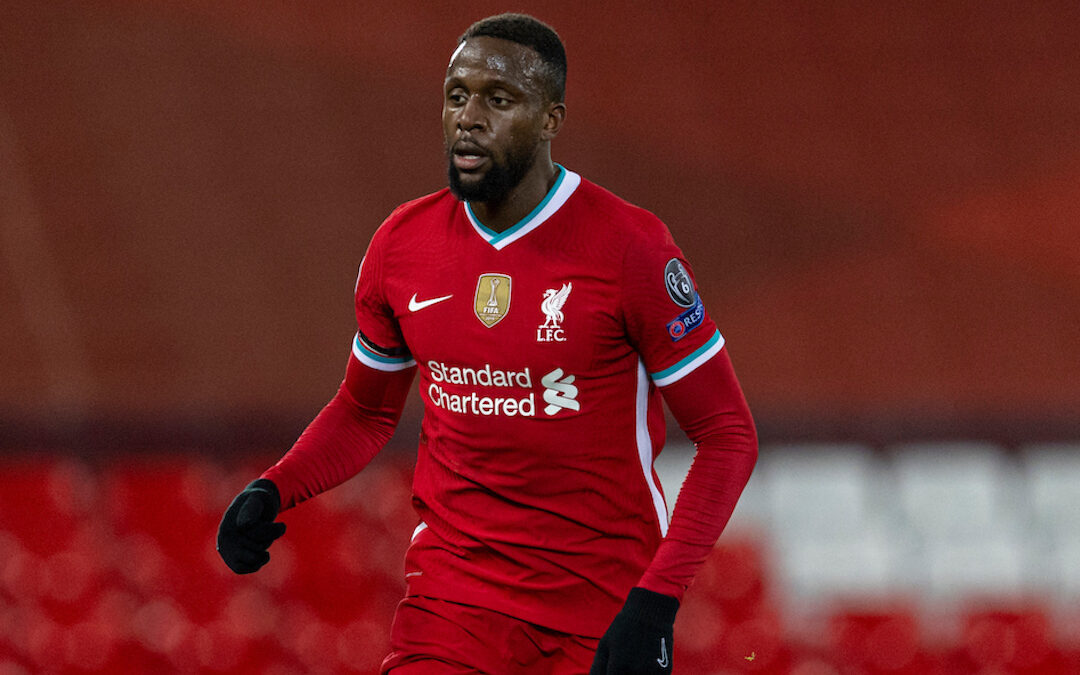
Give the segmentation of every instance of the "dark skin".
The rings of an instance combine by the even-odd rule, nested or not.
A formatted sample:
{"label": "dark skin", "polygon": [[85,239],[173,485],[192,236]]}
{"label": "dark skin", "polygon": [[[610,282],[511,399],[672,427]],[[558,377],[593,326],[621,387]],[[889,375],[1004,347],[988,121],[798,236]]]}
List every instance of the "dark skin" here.
{"label": "dark skin", "polygon": [[469,201],[474,213],[485,226],[500,233],[529,214],[554,185],[557,173],[550,152],[550,144],[561,128],[566,116],[565,103],[552,101],[546,89],[540,56],[531,48],[506,40],[484,36],[467,39],[453,55],[445,80],[442,118],[445,142],[463,185],[479,184],[493,165],[504,164],[512,157],[529,157],[529,166],[521,180],[504,194],[482,201]]}

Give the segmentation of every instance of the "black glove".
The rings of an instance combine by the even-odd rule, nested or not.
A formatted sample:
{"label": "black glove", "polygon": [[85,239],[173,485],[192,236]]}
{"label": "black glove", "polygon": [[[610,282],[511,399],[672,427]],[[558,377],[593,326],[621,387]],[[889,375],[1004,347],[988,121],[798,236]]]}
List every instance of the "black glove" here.
{"label": "black glove", "polygon": [[249,484],[231,503],[220,524],[217,539],[217,550],[228,567],[237,574],[254,573],[269,561],[270,556],[267,550],[271,543],[284,534],[287,525],[273,521],[280,510],[280,495],[273,481],[260,478]]}
{"label": "black glove", "polygon": [[672,671],[673,641],[673,627],[679,604],[678,600],[670,596],[636,587],[631,589],[624,605],[602,637],[589,675],[669,675]]}

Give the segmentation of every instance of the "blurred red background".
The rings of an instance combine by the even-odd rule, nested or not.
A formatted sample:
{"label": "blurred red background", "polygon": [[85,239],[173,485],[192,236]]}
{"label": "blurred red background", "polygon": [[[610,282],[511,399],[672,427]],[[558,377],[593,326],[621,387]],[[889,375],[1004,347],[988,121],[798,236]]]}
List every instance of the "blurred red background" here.
{"label": "blurred red background", "polygon": [[[779,3],[569,4],[535,2],[526,7],[559,29],[569,52],[568,125],[554,146],[555,159],[663,217],[693,262],[708,307],[721,326],[764,435],[820,434],[897,435],[934,431],[1076,435],[1080,390],[1080,50],[1080,8],[1073,2],[832,3],[815,7]],[[503,8],[488,1],[461,7],[403,0],[392,5],[181,0],[16,2],[0,6],[0,343],[0,416],[11,440],[62,429],[108,428],[267,435],[288,440],[330,396],[341,377],[352,332],[351,295],[356,268],[372,232],[396,204],[444,185],[439,115],[441,78],[456,37],[475,19]]]}

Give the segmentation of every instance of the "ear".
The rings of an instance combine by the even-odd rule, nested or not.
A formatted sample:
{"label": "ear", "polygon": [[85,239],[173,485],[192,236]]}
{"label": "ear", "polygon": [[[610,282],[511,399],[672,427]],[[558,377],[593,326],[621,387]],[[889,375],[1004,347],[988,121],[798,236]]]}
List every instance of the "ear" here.
{"label": "ear", "polygon": [[561,129],[566,117],[566,108],[565,103],[552,103],[548,105],[541,135],[542,140],[549,141],[555,138]]}

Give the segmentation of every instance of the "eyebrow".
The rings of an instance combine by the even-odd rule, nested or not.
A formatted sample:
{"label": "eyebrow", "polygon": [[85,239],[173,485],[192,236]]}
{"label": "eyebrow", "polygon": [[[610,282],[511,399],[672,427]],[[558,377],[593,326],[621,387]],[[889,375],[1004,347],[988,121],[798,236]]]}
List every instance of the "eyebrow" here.
{"label": "eyebrow", "polygon": [[[495,78],[483,84],[485,89],[490,89],[501,88],[506,90],[511,93],[523,95],[527,94],[525,89],[510,82],[502,78]],[[458,86],[464,86],[464,82],[462,78],[455,76],[447,77],[444,89],[449,90]]]}

